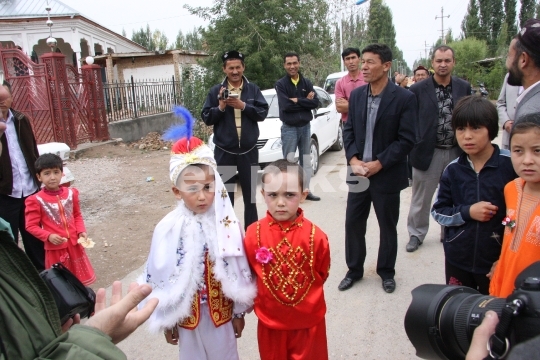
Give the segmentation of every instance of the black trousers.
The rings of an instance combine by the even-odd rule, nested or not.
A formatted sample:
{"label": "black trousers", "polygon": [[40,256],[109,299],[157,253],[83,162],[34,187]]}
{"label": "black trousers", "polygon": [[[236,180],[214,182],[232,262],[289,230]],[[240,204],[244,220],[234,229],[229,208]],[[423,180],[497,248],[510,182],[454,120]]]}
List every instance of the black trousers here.
{"label": "black trousers", "polygon": [[6,195],[0,194],[0,217],[9,223],[16,242],[20,231],[26,254],[39,272],[45,269],[45,258],[44,243],[26,231],[25,222],[25,201],[26,197],[22,198],[14,198]]}
{"label": "black trousers", "polygon": [[228,194],[232,204],[234,205],[234,200],[235,172],[238,171],[237,175],[242,190],[244,205],[244,224],[245,230],[251,224],[258,220],[256,201],[257,172],[259,168],[258,161],[258,149],[255,147],[245,154],[239,155],[229,153],[215,146],[214,154],[219,171],[226,186],[227,186]]}
{"label": "black trousers", "polygon": [[347,276],[353,279],[359,279],[363,277],[364,271],[364,264],[366,256],[366,240],[365,236],[367,227],[367,220],[370,212],[371,202],[373,204],[380,230],[380,240],[376,270],[378,275],[384,280],[394,278],[395,272],[395,265],[397,254],[397,225],[399,217],[400,196],[400,192],[390,193],[383,193],[375,192],[368,188],[366,191],[357,193],[353,192],[348,193],[345,224],[346,262],[349,269]]}
{"label": "black trousers", "polygon": [[474,289],[485,295],[489,295],[490,279],[484,274],[475,274],[459,268],[451,264],[447,261],[445,261],[445,268],[446,284],[451,285],[459,285],[469,287]]}

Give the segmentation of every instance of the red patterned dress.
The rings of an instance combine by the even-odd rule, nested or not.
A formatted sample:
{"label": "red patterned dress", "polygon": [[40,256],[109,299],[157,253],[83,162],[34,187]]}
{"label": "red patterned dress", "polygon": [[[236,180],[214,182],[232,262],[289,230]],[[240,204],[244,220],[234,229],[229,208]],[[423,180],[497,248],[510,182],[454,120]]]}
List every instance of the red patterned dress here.
{"label": "red patterned dress", "polygon": [[[27,198],[25,215],[27,231],[45,243],[45,268],[49,268],[54,264],[60,262],[65,266],[85,285],[92,284],[96,279],[95,273],[83,247],[77,242],[80,233],[86,232],[79,204],[78,189],[61,187],[58,191],[50,191],[44,188],[37,193]],[[57,246],[47,240],[52,233],[68,239],[68,241]]]}

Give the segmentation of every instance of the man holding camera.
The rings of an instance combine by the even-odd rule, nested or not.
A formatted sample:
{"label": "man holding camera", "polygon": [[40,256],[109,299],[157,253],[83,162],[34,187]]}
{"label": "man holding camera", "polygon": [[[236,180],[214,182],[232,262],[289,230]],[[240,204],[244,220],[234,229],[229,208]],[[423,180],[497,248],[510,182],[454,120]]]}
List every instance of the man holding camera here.
{"label": "man holding camera", "polygon": [[231,203],[234,205],[234,189],[230,187],[235,181],[235,175],[237,171],[242,191],[244,203],[244,224],[245,228],[258,219],[257,210],[255,201],[257,172],[259,168],[257,142],[259,135],[259,130],[257,122],[262,121],[266,118],[268,111],[268,105],[258,86],[249,82],[243,74],[245,67],[243,54],[236,51],[228,51],[222,56],[223,70],[226,76],[222,83],[214,86],[210,89],[202,110],[201,117],[206,125],[213,125],[214,136],[213,141],[215,146],[214,155],[221,174],[226,185]]}

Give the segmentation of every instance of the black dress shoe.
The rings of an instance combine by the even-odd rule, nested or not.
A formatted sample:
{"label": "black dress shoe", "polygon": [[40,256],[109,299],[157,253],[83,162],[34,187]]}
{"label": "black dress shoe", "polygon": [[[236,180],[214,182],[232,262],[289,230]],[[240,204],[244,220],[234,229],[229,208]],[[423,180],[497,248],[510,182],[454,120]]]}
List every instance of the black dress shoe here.
{"label": "black dress shoe", "polygon": [[338,287],[338,288],[340,291],[344,291],[350,289],[357,280],[347,277],[345,277],[340,283]]}
{"label": "black dress shoe", "polygon": [[390,293],[394,292],[394,291],[396,287],[396,283],[394,279],[386,279],[382,281],[382,286],[385,291],[385,292]]}
{"label": "black dress shoe", "polygon": [[321,198],[317,196],[310,192],[309,192],[306,198],[308,200],[315,201],[319,201]]}

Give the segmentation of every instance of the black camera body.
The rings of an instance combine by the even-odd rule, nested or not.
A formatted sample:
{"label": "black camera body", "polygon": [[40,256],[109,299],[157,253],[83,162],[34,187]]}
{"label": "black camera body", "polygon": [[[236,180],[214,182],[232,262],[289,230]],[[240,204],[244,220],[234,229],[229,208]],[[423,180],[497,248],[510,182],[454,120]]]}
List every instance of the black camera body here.
{"label": "black camera body", "polygon": [[218,100],[227,100],[229,98],[230,92],[229,90],[225,88],[219,96],[218,94]]}
{"label": "black camera body", "polygon": [[493,310],[501,317],[504,308],[508,308],[514,311],[506,341],[509,347],[527,340],[540,334],[540,262],[536,262],[524,270],[517,278],[515,282],[515,291],[505,299],[480,294],[474,289],[462,286],[423,284],[412,291],[412,300],[404,320],[405,329],[418,357],[426,359],[465,359],[475,328],[479,326],[488,310]]}

